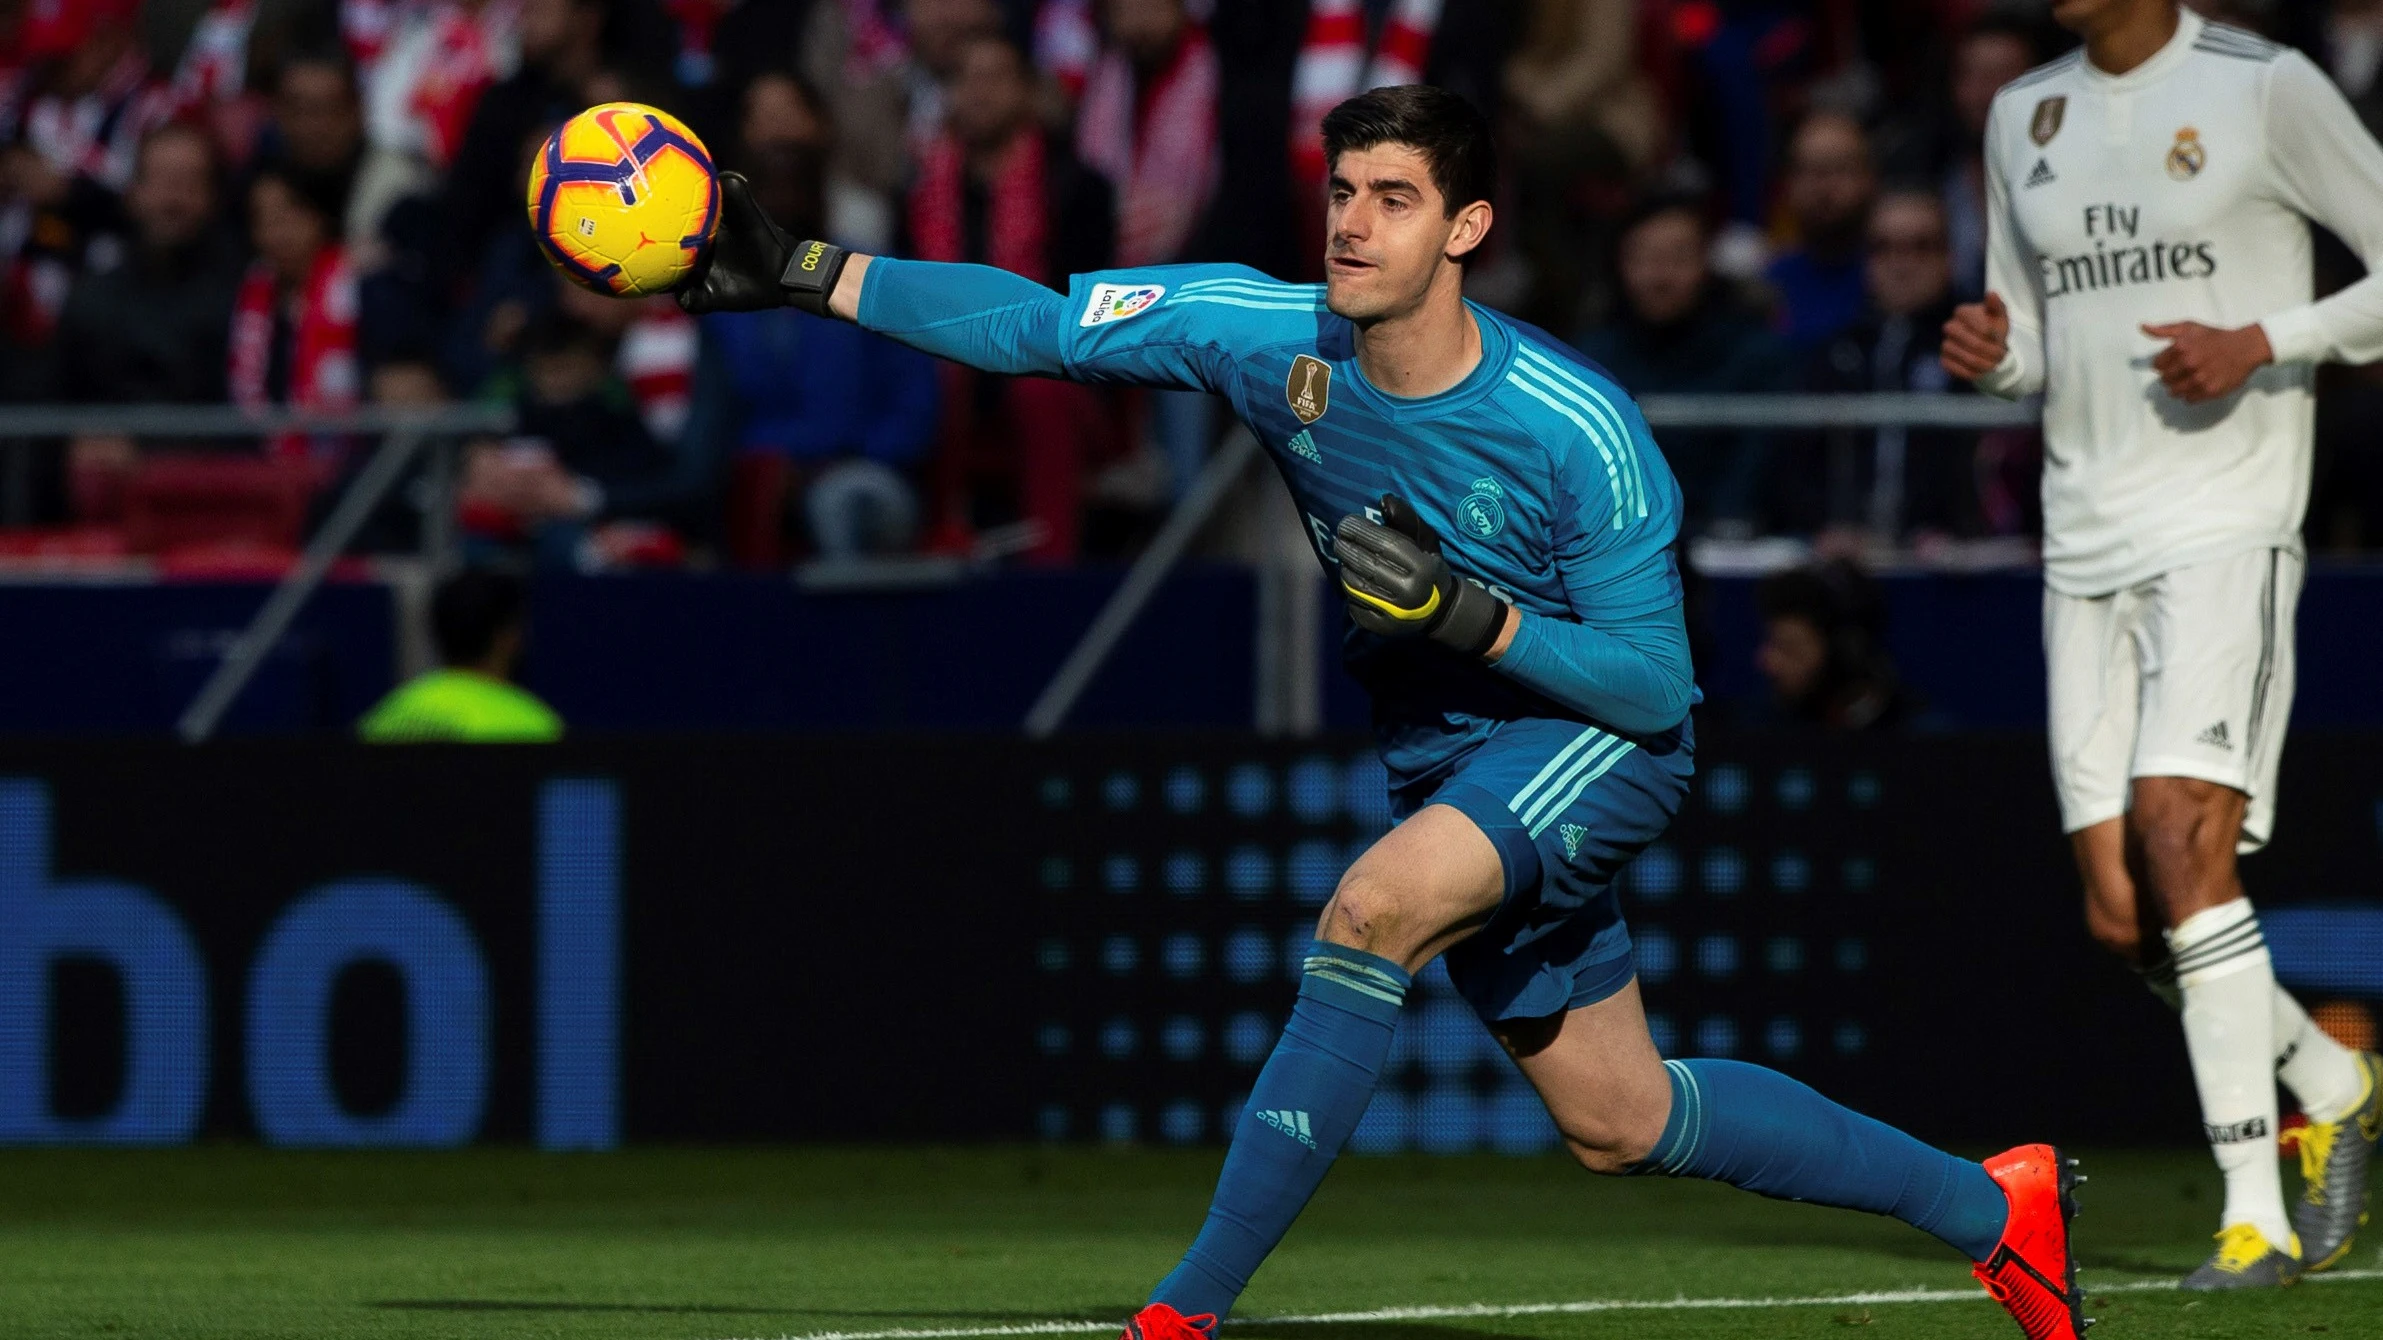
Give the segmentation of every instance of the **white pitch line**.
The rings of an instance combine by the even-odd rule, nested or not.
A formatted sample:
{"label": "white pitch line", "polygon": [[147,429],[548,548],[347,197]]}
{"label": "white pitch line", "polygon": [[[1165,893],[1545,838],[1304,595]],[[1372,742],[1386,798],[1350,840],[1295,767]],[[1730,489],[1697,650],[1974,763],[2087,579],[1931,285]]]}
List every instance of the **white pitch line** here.
{"label": "white pitch line", "polygon": [[[1811,1296],[1584,1300],[1558,1303],[1429,1305],[1259,1318],[1231,1323],[1234,1327],[1325,1325],[1676,1310],[1749,1310],[1788,1307],[1857,1306],[1990,1301],[1982,1289],[1908,1289]],[[1054,1320],[1020,1324],[941,1328],[896,1328],[862,1331],[830,1331],[782,1334],[773,1340],[944,1340],[1098,1333],[1118,1329],[1117,1321]],[[2175,1291],[2175,1280],[2137,1280],[2105,1285],[2083,1282],[2088,1296]],[[2336,1270],[2306,1278],[2313,1283],[2383,1280],[2383,1269]]]}

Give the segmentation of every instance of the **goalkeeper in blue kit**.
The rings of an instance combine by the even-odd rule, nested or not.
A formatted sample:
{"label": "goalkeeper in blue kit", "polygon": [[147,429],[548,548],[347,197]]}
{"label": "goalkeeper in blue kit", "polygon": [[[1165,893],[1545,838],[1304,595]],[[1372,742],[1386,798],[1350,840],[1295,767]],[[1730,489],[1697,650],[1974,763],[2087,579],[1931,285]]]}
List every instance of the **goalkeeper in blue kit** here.
{"label": "goalkeeper in blue kit", "polygon": [[2036,1340],[2075,1340],[2084,1327],[2068,1234],[2075,1174],[2049,1145],[2023,1145],[1981,1165],[1940,1152],[1764,1068],[1725,1060],[1662,1060],[1649,1036],[1614,887],[1619,869],[1666,829],[1693,772],[1692,679],[1675,556],[1680,493],[1635,404],[1599,370],[1541,332],[1462,298],[1463,267],[1491,228],[1495,172],[1490,128],[1470,103],[1434,87],[1404,86],[1368,92],[1337,107],[1322,125],[1330,173],[1325,284],[1285,285],[1241,266],[1184,265],[1073,276],[1065,295],[991,267],[879,259],[785,236],[759,212],[740,178],[724,177],[721,231],[678,299],[692,313],[796,305],[986,371],[1208,391],[1223,397],[1270,451],[1352,616],[1345,661],[1369,693],[1397,825],[1348,869],[1320,919],[1291,1017],[1251,1091],[1198,1239],[1127,1326],[1127,1340],[1200,1340],[1225,1313],[1312,1195],[1370,1102],[1412,977],[1434,957],[1543,1098],[1570,1150],[1590,1171],[1712,1178],[1762,1194],[1893,1215],[1966,1253],[1986,1287]]}

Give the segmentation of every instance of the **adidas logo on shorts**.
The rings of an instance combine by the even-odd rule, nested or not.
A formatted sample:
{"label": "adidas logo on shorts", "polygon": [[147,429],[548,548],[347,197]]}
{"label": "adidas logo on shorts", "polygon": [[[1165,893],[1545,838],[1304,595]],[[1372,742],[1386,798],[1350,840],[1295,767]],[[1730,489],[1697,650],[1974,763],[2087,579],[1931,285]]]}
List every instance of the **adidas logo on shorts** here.
{"label": "adidas logo on shorts", "polygon": [[2201,732],[2195,737],[2195,743],[2230,751],[2233,747],[2226,723],[2221,720]]}

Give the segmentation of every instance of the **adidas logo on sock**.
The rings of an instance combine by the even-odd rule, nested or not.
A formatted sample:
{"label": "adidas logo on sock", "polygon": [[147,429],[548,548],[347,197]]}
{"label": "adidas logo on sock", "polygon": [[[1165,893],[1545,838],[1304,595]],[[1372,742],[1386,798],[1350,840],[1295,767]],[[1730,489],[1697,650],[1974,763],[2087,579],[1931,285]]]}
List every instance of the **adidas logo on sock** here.
{"label": "adidas logo on sock", "polygon": [[2221,720],[2203,731],[2194,738],[2196,743],[2231,751],[2232,745],[2226,723]]}
{"label": "adidas logo on sock", "polygon": [[1309,1115],[1306,1111],[1283,1110],[1261,1110],[1253,1113],[1257,1120],[1293,1138],[1311,1150],[1318,1148],[1310,1127]]}
{"label": "adidas logo on sock", "polygon": [[1559,832],[1567,861],[1576,859],[1579,847],[1587,831],[1582,825],[1568,823],[1560,826]]}
{"label": "adidas logo on sock", "polygon": [[2023,189],[2052,183],[2057,179],[2047,160],[2040,158],[2023,184]]}
{"label": "adidas logo on sock", "polygon": [[1303,429],[1288,440],[1287,448],[1291,453],[1315,463],[1322,463],[1322,455],[1314,440],[1310,431]]}

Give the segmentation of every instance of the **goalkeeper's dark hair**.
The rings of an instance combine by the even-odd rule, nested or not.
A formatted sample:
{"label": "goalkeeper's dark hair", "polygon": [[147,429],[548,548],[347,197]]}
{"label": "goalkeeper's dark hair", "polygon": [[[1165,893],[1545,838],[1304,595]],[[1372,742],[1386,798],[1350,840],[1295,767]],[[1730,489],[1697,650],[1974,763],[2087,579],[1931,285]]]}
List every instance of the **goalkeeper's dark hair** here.
{"label": "goalkeeper's dark hair", "polygon": [[1497,188],[1497,166],[1494,134],[1489,121],[1467,98],[1441,87],[1417,84],[1380,87],[1341,102],[1323,117],[1322,132],[1326,163],[1334,164],[1343,153],[1389,143],[1412,148],[1424,158],[1435,187],[1442,195],[1445,215],[1450,217],[1472,202],[1493,199]]}
{"label": "goalkeeper's dark hair", "polygon": [[526,613],[526,588],[520,579],[510,574],[486,569],[467,569],[441,582],[433,593],[431,604],[432,633],[441,663],[450,667],[479,667],[487,661],[503,631],[522,627]]}

